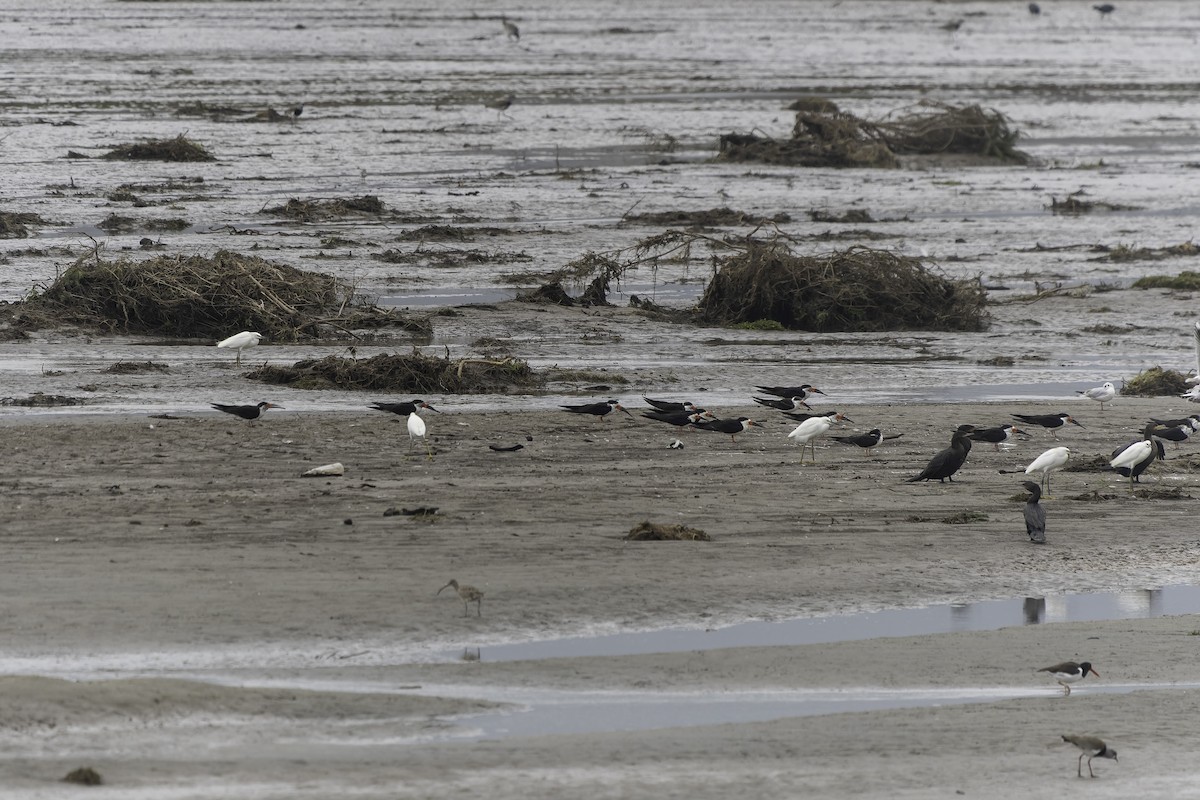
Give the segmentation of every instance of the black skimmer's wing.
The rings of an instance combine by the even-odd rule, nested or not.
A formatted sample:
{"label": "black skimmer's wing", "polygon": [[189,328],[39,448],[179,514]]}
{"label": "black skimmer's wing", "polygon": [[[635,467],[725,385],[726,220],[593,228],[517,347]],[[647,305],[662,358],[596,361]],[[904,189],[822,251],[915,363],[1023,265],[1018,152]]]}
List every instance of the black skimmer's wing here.
{"label": "black skimmer's wing", "polygon": [[686,411],[690,413],[695,409],[694,404],[689,401],[680,402],[659,400],[643,397],[645,401],[659,411],[668,412],[677,412]]}

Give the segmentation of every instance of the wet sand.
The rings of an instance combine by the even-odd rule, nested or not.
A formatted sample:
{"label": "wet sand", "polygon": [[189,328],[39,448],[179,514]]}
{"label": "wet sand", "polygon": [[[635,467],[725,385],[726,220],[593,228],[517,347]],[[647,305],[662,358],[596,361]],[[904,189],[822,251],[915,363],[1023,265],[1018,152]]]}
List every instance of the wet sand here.
{"label": "wet sand", "polygon": [[[53,681],[9,678],[0,685],[8,757],[0,763],[0,781],[29,797],[52,796],[56,779],[84,760],[117,786],[200,797],[428,796],[482,790],[495,797],[647,794],[715,798],[752,787],[833,797],[951,794],[991,797],[1062,792],[1075,756],[1054,738],[1070,730],[1107,736],[1127,757],[1096,766],[1103,778],[1087,785],[1099,797],[1127,797],[1135,786],[1181,795],[1197,694],[1179,689],[1104,696],[1089,687],[1200,681],[1191,653],[1200,617],[1072,623],[839,644],[489,664],[486,646],[504,641],[678,625],[704,627],[869,608],[1194,583],[1198,552],[1190,500],[1137,500],[1122,479],[1105,472],[1055,473],[1046,547],[1029,544],[1022,524],[1018,470],[1055,442],[1043,431],[1001,453],[979,443],[954,483],[907,484],[958,423],[997,424],[1030,404],[856,406],[847,432],[882,425],[903,435],[871,455],[826,441],[814,466],[802,465],[781,418],[763,415],[764,431],[737,437],[682,431],[683,449],[669,449],[675,428],[620,414],[604,421],[556,411],[459,413],[448,403],[427,417],[434,456],[410,447],[402,418],[367,411],[332,414],[274,413],[252,426],[216,412],[166,420],[143,417],[31,416],[1,429],[8,472],[1,523],[9,565],[4,591],[4,672],[88,679],[154,675],[234,684],[221,690],[180,682],[57,685]],[[485,707],[486,686],[707,693],[840,687],[1041,687],[1039,696],[976,705],[900,710],[656,731],[419,744],[473,722],[448,716]],[[1086,426],[1062,434],[1080,461],[1113,448],[1163,401],[1122,399],[1102,413],[1074,402]],[[626,542],[620,537],[641,520],[689,524],[711,534],[713,542]],[[1200,493],[1190,451],[1182,448],[1150,471],[1144,485]],[[1101,672],[1065,699],[1037,667],[1065,659],[1091,660]],[[434,595],[452,577],[486,592],[480,617],[447,591]],[[347,465],[344,478],[300,478],[301,471],[336,460]],[[458,687],[441,701],[403,690],[429,686]],[[940,521],[962,510],[987,515],[968,525]],[[436,506],[432,519],[384,512]],[[447,655],[478,647],[484,660],[469,663]],[[487,446],[517,444],[518,453],[495,453]]]}

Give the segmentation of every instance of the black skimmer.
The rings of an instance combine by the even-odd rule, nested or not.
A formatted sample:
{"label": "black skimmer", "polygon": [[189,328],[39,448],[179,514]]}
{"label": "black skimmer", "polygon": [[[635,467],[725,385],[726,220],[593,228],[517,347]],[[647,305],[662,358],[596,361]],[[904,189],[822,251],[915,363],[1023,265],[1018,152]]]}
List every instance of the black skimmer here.
{"label": "black skimmer", "polygon": [[697,413],[685,411],[670,412],[660,411],[646,411],[640,415],[645,418],[666,423],[679,427],[692,426],[703,421],[716,419],[708,412],[701,412]]}
{"label": "black skimmer", "polygon": [[1027,533],[1031,542],[1039,544],[1045,544],[1045,526],[1046,514],[1044,509],[1039,502],[1042,493],[1040,485],[1032,481],[1024,481],[1021,485],[1031,493],[1024,510],[1024,516]]}
{"label": "black skimmer", "polygon": [[267,409],[283,407],[267,402],[261,402],[255,405],[239,405],[211,404],[214,409],[248,420],[251,424],[262,416]]}
{"label": "black skimmer", "polygon": [[1062,740],[1075,746],[1082,751],[1077,764],[1077,776],[1082,778],[1082,760],[1086,756],[1088,761],[1089,769],[1089,775],[1093,778],[1095,777],[1091,764],[1093,758],[1098,757],[1107,758],[1119,762],[1116,750],[1108,747],[1104,741],[1095,736],[1074,734],[1063,734]]}
{"label": "black skimmer", "polygon": [[815,463],[815,438],[826,433],[834,423],[846,421],[853,422],[847,416],[835,411],[831,411],[824,414],[811,416],[803,421],[788,434],[788,438],[792,439],[802,447],[800,464],[804,463],[804,449],[807,445],[811,449],[813,463]]}
{"label": "black skimmer", "polygon": [[1057,414],[1037,415],[1026,415],[1014,414],[1013,417],[1026,424],[1040,426],[1051,431],[1056,441],[1058,440],[1056,429],[1061,427],[1067,423],[1069,423],[1082,427],[1069,413],[1061,412]]}
{"label": "black skimmer", "polygon": [[1167,428],[1183,426],[1188,426],[1194,431],[1200,431],[1200,415],[1192,415],[1185,418],[1177,418],[1164,420],[1162,419],[1151,418],[1151,421],[1162,427]]}
{"label": "black skimmer", "polygon": [[694,423],[695,428],[730,434],[732,441],[736,442],[736,434],[745,432],[750,426],[763,427],[751,419],[744,417],[737,418],[716,419]]}
{"label": "black skimmer", "polygon": [[879,445],[885,438],[878,427],[866,433],[850,436],[837,436],[831,437],[833,440],[844,444],[853,445],[864,449],[867,455],[871,454],[871,449]]}
{"label": "black skimmer", "polygon": [[1190,423],[1172,426],[1162,427],[1154,432],[1154,436],[1160,439],[1172,441],[1177,449],[1180,443],[1189,439],[1196,430]]}
{"label": "black skimmer", "polygon": [[822,391],[808,384],[797,386],[756,386],[755,388],[762,392],[784,398],[790,398],[799,397],[803,400],[807,400],[808,397],[813,394],[825,394]]}
{"label": "black skimmer", "polygon": [[392,403],[373,403],[370,407],[374,410],[379,410],[405,416],[412,414],[419,408],[423,408],[437,413],[441,413],[437,409],[421,399],[415,399],[411,401]]}
{"label": "black skimmer", "polygon": [[752,397],[753,401],[761,405],[783,411],[792,411],[801,406],[806,408],[810,408],[801,395],[789,398],[766,398]]}
{"label": "black skimmer", "polygon": [[632,419],[632,414],[627,410],[616,400],[607,401],[587,404],[573,405],[562,405],[560,407],[572,413],[593,415],[598,417],[602,420],[610,413],[614,410],[618,410],[626,414]]}
{"label": "black skimmer", "polygon": [[1105,18],[1115,10],[1115,6],[1110,3],[1106,3],[1102,4],[1094,5],[1091,7],[1101,15],[1101,18]]}
{"label": "black skimmer", "polygon": [[240,360],[243,350],[257,346],[264,337],[261,333],[249,331],[243,331],[227,338],[217,343],[215,347],[222,348],[237,349],[236,363],[240,365]]}
{"label": "black skimmer", "polygon": [[1044,497],[1050,499],[1050,483],[1049,476],[1050,472],[1060,469],[1068,462],[1070,451],[1068,447],[1056,447],[1045,451],[1026,467],[1025,474],[1030,475],[1041,472],[1040,484],[1044,484]]}
{"label": "black skimmer", "polygon": [[444,586],[440,588],[436,594],[440,594],[440,592],[446,588],[454,588],[460,598],[464,603],[464,616],[469,616],[469,603],[474,602],[477,606],[477,616],[481,616],[481,604],[484,593],[480,590],[472,586],[459,584],[456,579],[452,579]]}
{"label": "black skimmer", "polygon": [[953,433],[950,446],[935,454],[924,469],[919,475],[909,479],[905,482],[927,481],[936,479],[943,483],[948,479],[953,482],[952,476],[961,468],[969,453],[970,443],[969,435],[974,426],[961,426]]}
{"label": "black skimmer", "polygon": [[1116,397],[1117,391],[1114,385],[1110,382],[1106,382],[1102,386],[1091,388],[1087,390],[1079,390],[1076,392],[1087,398],[1096,401],[1100,403],[1100,410],[1103,411],[1105,403],[1110,402]]}
{"label": "black skimmer", "polygon": [[1110,466],[1123,476],[1129,478],[1131,491],[1135,480],[1140,483],[1140,476],[1157,457],[1161,459],[1165,458],[1165,452],[1161,441],[1153,441],[1160,430],[1155,422],[1150,422],[1143,428],[1143,438],[1117,448],[1112,453]]}
{"label": "black skimmer", "polygon": [[1064,688],[1064,695],[1068,695],[1072,692],[1070,685],[1081,680],[1090,672],[1099,678],[1099,674],[1092,668],[1091,662],[1064,662],[1037,670],[1041,672],[1047,672]]}
{"label": "black skimmer", "polygon": [[999,444],[1006,441],[1014,434],[1026,435],[1024,431],[1011,424],[1002,424],[1002,425],[990,428],[981,429],[977,429],[970,433],[970,440],[992,443],[997,452],[999,449]]}
{"label": "black skimmer", "polygon": [[646,403],[652,406],[659,411],[666,412],[680,412],[697,413],[704,410],[696,407],[694,403],[687,401],[680,402],[659,400],[643,397]]}

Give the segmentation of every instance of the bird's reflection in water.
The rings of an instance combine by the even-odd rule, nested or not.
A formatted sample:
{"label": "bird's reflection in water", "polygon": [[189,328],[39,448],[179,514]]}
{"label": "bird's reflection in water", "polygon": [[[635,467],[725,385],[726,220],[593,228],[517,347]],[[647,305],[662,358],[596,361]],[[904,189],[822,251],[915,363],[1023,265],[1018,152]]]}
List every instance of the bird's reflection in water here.
{"label": "bird's reflection in water", "polygon": [[1040,597],[1025,597],[1023,603],[1024,624],[1030,625],[1038,624],[1044,621],[1046,606],[1045,598]]}

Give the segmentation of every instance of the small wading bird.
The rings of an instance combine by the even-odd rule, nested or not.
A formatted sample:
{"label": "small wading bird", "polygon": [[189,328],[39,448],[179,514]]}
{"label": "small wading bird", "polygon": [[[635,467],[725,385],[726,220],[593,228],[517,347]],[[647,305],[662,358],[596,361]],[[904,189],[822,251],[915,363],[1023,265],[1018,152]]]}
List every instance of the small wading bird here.
{"label": "small wading bird", "polygon": [[1024,431],[1010,424],[1005,424],[995,427],[982,429],[978,429],[970,433],[969,438],[974,441],[988,442],[993,444],[996,451],[999,452],[999,444],[1006,441],[1014,434],[1027,435]]}
{"label": "small wading bird", "polygon": [[1064,696],[1071,694],[1071,684],[1080,681],[1090,672],[1099,678],[1099,674],[1092,668],[1091,662],[1065,662],[1039,669],[1038,672],[1047,672],[1064,688]]}
{"label": "small wading bird", "polygon": [[217,343],[215,347],[222,348],[231,348],[237,350],[236,364],[240,364],[240,360],[243,350],[257,346],[263,337],[262,333],[247,331],[243,331],[227,338]]}
{"label": "small wading bird", "polygon": [[518,26],[502,15],[501,22],[504,30],[508,38],[517,41],[520,39],[520,34]]}
{"label": "small wading bird", "polygon": [[694,423],[695,428],[724,433],[731,435],[731,441],[736,442],[736,435],[745,432],[750,426],[763,427],[751,419],[744,417],[733,419],[716,419]]}
{"label": "small wading bird", "polygon": [[1014,414],[1013,417],[1028,425],[1036,425],[1050,430],[1055,440],[1058,441],[1056,430],[1068,423],[1083,427],[1069,413],[1061,412],[1057,414],[1039,415],[1026,415]]}
{"label": "small wading bird", "polygon": [[1088,763],[1090,777],[1095,778],[1091,763],[1093,758],[1098,757],[1111,759],[1119,763],[1116,750],[1107,747],[1104,741],[1095,736],[1074,734],[1062,734],[1062,740],[1073,745],[1082,751],[1077,764],[1077,776],[1082,778],[1082,760],[1086,755]]}
{"label": "small wading bird", "polygon": [[214,409],[248,420],[251,424],[262,416],[267,409],[278,408],[283,407],[267,402],[261,402],[254,405],[241,405],[211,404]]}
{"label": "small wading bird", "polygon": [[1145,426],[1142,439],[1129,443],[1114,450],[1110,462],[1110,467],[1129,479],[1131,492],[1135,481],[1140,482],[1140,474],[1146,470],[1156,457],[1160,459],[1165,458],[1165,452],[1161,441],[1154,441],[1154,437],[1159,431],[1158,424],[1152,421]]}
{"label": "small wading bird", "polygon": [[834,411],[811,417],[803,421],[788,434],[788,438],[794,441],[801,446],[801,455],[800,464],[804,464],[804,455],[806,446],[810,449],[812,457],[812,463],[815,463],[815,439],[819,436],[824,434],[837,422],[854,422],[842,414]]}
{"label": "small wading bird", "polygon": [[1056,447],[1045,451],[1026,467],[1025,474],[1030,475],[1041,472],[1040,482],[1044,487],[1044,497],[1050,500],[1050,483],[1049,474],[1053,471],[1060,469],[1065,466],[1069,459],[1070,451],[1068,447]]}
{"label": "small wading bird", "polygon": [[1024,510],[1024,517],[1027,534],[1031,542],[1039,544],[1046,544],[1045,529],[1046,512],[1039,502],[1042,493],[1040,485],[1032,481],[1023,481],[1022,486],[1031,493]]}
{"label": "small wading bird", "polygon": [[1117,393],[1115,386],[1110,382],[1105,382],[1102,386],[1091,388],[1087,390],[1079,390],[1076,392],[1087,398],[1096,401],[1100,403],[1100,410],[1103,411],[1105,403],[1110,402],[1114,399]]}
{"label": "small wading bird", "polygon": [[632,414],[627,410],[616,400],[610,400],[608,401],[587,404],[573,405],[562,405],[560,407],[572,413],[593,415],[598,417],[603,421],[606,416],[614,410],[618,410],[624,413],[632,419]]}
{"label": "small wading bird", "polygon": [[389,403],[373,403],[370,407],[374,410],[379,410],[405,416],[412,414],[419,408],[423,408],[438,413],[442,413],[421,399],[415,399],[407,402]]}
{"label": "small wading bird", "polygon": [[943,483],[948,479],[953,482],[952,475],[956,473],[964,464],[970,449],[970,433],[975,429],[970,425],[960,425],[953,434],[950,446],[940,451],[933,456],[920,474],[905,481],[910,482],[927,481],[936,479]]}
{"label": "small wading bird", "polygon": [[487,108],[498,111],[498,116],[506,114],[507,110],[511,107],[515,99],[514,94],[508,94],[504,96],[484,101],[483,105]]}
{"label": "small wading bird", "polygon": [[477,606],[477,616],[481,616],[481,604],[484,593],[475,587],[467,585],[460,585],[456,579],[452,579],[444,586],[440,588],[436,594],[440,594],[440,592],[447,588],[454,588],[460,598],[464,603],[464,616],[469,616],[469,603],[475,602]]}

